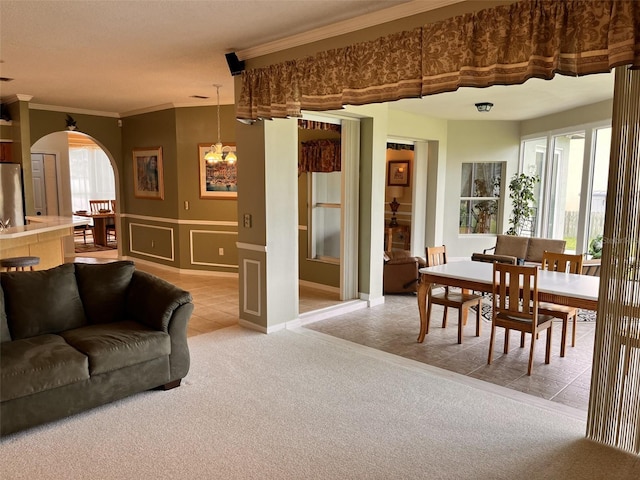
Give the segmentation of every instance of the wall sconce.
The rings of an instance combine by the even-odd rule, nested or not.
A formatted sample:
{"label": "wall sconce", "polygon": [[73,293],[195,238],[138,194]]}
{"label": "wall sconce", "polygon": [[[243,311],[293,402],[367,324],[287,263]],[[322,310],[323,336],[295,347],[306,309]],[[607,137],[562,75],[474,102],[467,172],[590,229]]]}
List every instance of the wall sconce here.
{"label": "wall sconce", "polygon": [[487,102],[482,102],[474,104],[476,107],[478,112],[488,112],[492,109],[493,105],[493,103]]}

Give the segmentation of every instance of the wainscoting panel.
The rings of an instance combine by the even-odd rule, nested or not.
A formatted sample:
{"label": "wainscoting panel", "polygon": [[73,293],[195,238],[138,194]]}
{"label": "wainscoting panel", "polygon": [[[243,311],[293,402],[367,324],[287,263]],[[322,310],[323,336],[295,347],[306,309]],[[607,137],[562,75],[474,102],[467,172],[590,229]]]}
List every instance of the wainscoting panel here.
{"label": "wainscoting panel", "polygon": [[171,261],[175,261],[175,247],[174,232],[173,228],[142,224],[133,222],[129,224],[129,250],[133,253],[163,260]]}
{"label": "wainscoting panel", "polygon": [[261,316],[261,294],[262,290],[261,281],[261,264],[258,260],[244,259],[243,264],[244,292],[243,312],[246,313],[257,316]]}
{"label": "wainscoting panel", "polygon": [[237,231],[203,230],[190,230],[190,264],[197,265],[238,269],[238,254],[236,245],[237,239]]}

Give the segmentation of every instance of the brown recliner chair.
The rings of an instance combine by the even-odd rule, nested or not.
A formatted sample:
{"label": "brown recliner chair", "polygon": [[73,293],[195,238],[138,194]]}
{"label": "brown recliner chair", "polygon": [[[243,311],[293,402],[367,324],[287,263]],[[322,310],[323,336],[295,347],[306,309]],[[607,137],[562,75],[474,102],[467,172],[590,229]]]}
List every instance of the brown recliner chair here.
{"label": "brown recliner chair", "polygon": [[426,267],[426,262],[423,258],[412,256],[409,251],[401,250],[396,250],[389,252],[385,252],[385,261],[383,273],[383,294],[402,293],[412,293],[417,291],[418,280],[419,276],[419,268]]}

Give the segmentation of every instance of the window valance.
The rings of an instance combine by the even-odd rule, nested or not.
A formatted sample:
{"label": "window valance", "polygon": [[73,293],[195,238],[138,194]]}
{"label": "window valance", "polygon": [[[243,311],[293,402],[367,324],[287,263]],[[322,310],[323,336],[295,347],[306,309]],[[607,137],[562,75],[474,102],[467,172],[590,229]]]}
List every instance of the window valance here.
{"label": "window valance", "polygon": [[319,139],[302,142],[302,147],[299,161],[298,170],[299,175],[305,172],[322,172],[327,173],[341,170],[341,139]]}
{"label": "window valance", "polygon": [[532,77],[550,79],[557,73],[565,75],[581,75],[606,72],[619,65],[631,65],[640,69],[640,2],[633,0],[524,0],[513,4],[499,6],[425,25],[421,27],[341,48],[325,51],[309,57],[244,71],[242,75],[242,87],[237,107],[237,117],[245,119],[298,117],[302,110],[318,111],[340,109],[344,105],[360,105],[422,96],[455,90],[462,86],[481,87],[522,83]]}

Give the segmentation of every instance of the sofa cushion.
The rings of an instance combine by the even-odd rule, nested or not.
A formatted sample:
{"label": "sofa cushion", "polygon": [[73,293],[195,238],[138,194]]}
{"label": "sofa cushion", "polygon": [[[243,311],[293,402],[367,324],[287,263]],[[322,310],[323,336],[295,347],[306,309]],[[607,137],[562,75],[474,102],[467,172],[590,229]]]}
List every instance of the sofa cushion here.
{"label": "sofa cushion", "polygon": [[76,329],[67,331],[61,334],[68,343],[89,357],[89,369],[91,375],[101,374],[171,354],[171,347],[170,336],[166,333],[152,329],[134,321],[122,321],[114,323],[91,325]]}
{"label": "sofa cushion", "polygon": [[565,240],[559,240],[533,237],[529,239],[529,245],[525,259],[529,262],[541,263],[544,251],[548,251],[554,253],[564,253],[566,242]]}
{"label": "sofa cushion", "polygon": [[122,320],[124,315],[127,289],[130,283],[135,267],[133,261],[118,261],[102,264],[85,264],[79,263],[75,264],[75,271],[78,287],[88,322],[92,324],[110,323]]}
{"label": "sofa cushion", "polygon": [[4,291],[6,311],[10,333],[13,340],[17,340],[47,333],[56,333],[81,326],[86,324],[85,314],[76,282],[74,264],[64,264],[47,270],[34,271],[4,272],[0,274],[1,285]]}
{"label": "sofa cushion", "polygon": [[84,380],[89,379],[88,358],[65,342],[63,338],[57,335],[46,334],[2,344],[0,348],[0,401],[5,401],[29,395]]}
{"label": "sofa cushion", "polygon": [[11,341],[10,333],[8,327],[7,318],[5,310],[4,294],[1,285],[0,281],[0,343]]}
{"label": "sofa cushion", "polygon": [[495,251],[494,252],[495,255],[510,256],[522,259],[526,257],[529,238],[510,235],[497,235]]}

